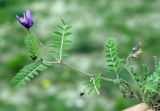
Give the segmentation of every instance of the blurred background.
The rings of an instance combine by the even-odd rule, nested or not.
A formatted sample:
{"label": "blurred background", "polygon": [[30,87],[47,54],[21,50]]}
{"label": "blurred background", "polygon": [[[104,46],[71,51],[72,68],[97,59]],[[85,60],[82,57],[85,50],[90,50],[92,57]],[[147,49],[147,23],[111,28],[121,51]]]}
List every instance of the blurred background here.
{"label": "blurred background", "polygon": [[[24,46],[23,39],[27,32],[17,21],[15,17],[16,14],[22,14],[26,9],[30,9],[33,15],[34,25],[31,29],[37,37],[45,44],[54,36],[53,32],[56,25],[60,23],[60,19],[63,18],[68,24],[72,25],[72,32],[73,44],[68,57],[64,60],[84,71],[91,73],[101,72],[103,76],[114,78],[114,75],[107,72],[103,50],[105,42],[108,38],[117,38],[119,56],[123,58],[127,57],[131,50],[137,43],[142,42],[142,45],[144,52],[142,56],[132,62],[136,68],[137,72],[141,72],[143,63],[148,64],[151,68],[153,65],[153,56],[160,56],[159,50],[160,42],[160,0],[0,0],[0,111],[120,111],[125,108],[129,107],[140,102],[138,101],[127,98],[124,99],[121,94],[118,87],[109,82],[103,81],[101,83],[100,96],[98,96],[94,93],[80,97],[79,94],[84,86],[84,82],[88,80],[89,78],[82,74],[59,65],[55,65],[44,72],[38,77],[24,87],[14,93],[11,89],[10,80],[17,72],[20,69],[25,65],[32,62],[28,56]],[[130,76],[123,69],[119,75],[129,81],[131,81]],[[45,49],[41,48],[41,51],[47,60],[49,57]]]}

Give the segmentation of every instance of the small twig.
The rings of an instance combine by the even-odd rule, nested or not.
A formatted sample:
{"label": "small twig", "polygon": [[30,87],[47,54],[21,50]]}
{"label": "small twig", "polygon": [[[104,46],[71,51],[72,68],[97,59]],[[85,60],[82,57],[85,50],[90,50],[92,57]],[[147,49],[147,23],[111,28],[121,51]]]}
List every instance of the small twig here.
{"label": "small twig", "polygon": [[112,79],[100,76],[102,77],[99,77],[103,80],[111,82],[114,82],[114,84],[117,79]]}
{"label": "small twig", "polygon": [[43,59],[43,62],[51,64],[59,64],[59,62],[55,61],[57,62],[53,62],[45,61]]}
{"label": "small twig", "polygon": [[61,63],[62,60],[62,53],[63,49],[64,37],[64,29],[62,33],[62,38],[60,48],[59,59]]}
{"label": "small twig", "polygon": [[[42,61],[44,62],[52,64],[60,64],[72,69],[86,75],[86,76],[93,77],[95,76],[93,74],[82,71],[76,67],[72,65],[70,65],[61,61],[62,62],[58,61],[53,62],[47,61]],[[105,77],[101,76],[100,78],[105,81],[107,81],[115,83],[115,81],[118,79],[112,79]]]}
{"label": "small twig", "polygon": [[92,77],[93,84],[96,91],[99,96],[100,93],[97,88],[96,85],[94,78]]}
{"label": "small twig", "polygon": [[82,71],[79,69],[71,65],[67,64],[63,62],[61,64],[75,70],[88,76],[94,77],[92,76],[95,76],[91,74],[86,72]]}
{"label": "small twig", "polygon": [[[93,74],[82,71],[76,67],[65,63],[63,62],[61,62],[61,64],[66,66],[74,70],[84,74],[91,77],[95,77],[94,76]],[[105,81],[114,82],[117,80],[115,79],[111,79],[106,77],[102,77],[102,75],[100,78]]]}
{"label": "small twig", "polygon": [[127,56],[127,64],[123,64],[125,69],[126,69],[132,78],[133,80],[140,92],[141,97],[143,101],[144,103],[145,101],[142,90],[141,89],[138,83],[135,79],[132,72],[129,70],[129,66],[128,61],[129,60]]}

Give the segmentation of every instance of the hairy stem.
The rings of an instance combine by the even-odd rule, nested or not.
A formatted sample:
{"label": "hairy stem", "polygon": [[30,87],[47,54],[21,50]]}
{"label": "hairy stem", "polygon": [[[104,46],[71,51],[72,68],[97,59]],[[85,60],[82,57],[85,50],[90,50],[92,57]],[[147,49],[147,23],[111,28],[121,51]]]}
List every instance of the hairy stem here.
{"label": "hairy stem", "polygon": [[143,101],[144,103],[145,101],[142,90],[141,89],[138,83],[135,79],[133,73],[128,69],[130,69],[129,66],[129,62],[128,64],[129,57],[127,57],[127,62],[128,63],[124,64],[124,68],[127,70],[130,75],[132,79],[136,85],[140,93],[141,97]]}

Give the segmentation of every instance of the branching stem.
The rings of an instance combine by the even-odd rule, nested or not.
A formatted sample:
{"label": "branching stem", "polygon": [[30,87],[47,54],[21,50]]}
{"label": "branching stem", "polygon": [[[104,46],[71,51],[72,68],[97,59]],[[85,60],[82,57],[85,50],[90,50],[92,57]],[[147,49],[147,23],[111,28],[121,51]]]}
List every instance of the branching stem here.
{"label": "branching stem", "polygon": [[[54,64],[60,64],[72,69],[85,75],[90,77],[94,77],[94,75],[90,73],[88,73],[84,71],[82,71],[76,67],[72,65],[70,65],[61,61],[62,62],[56,61],[56,62],[42,61],[44,62]],[[112,79],[105,77],[101,76],[100,78],[105,81],[107,81],[115,83],[115,81],[118,79]]]}
{"label": "branching stem", "polygon": [[[91,77],[95,77],[94,76],[93,74],[82,71],[76,67],[65,63],[63,61],[62,64],[72,69],[84,74]],[[101,79],[107,81],[111,82],[115,82],[115,80],[113,79],[108,78],[104,77],[101,77]]]}
{"label": "branching stem", "polygon": [[128,69],[130,69],[129,66],[129,62],[128,64],[129,58],[130,57],[127,57],[127,61],[126,62],[128,63],[124,64],[124,67],[128,72],[132,78],[138,89],[140,93],[141,97],[143,101],[144,103],[145,101],[142,90],[141,89],[138,83],[135,79],[133,73]]}
{"label": "branching stem", "polygon": [[74,70],[84,74],[88,76],[92,77],[95,76],[91,74],[86,72],[82,71],[76,67],[63,62],[62,61],[62,65],[63,65]]}

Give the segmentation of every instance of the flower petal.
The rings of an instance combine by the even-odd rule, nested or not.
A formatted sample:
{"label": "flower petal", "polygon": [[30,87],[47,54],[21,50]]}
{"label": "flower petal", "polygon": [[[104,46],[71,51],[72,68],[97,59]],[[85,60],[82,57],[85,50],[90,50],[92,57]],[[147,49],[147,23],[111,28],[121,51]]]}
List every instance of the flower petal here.
{"label": "flower petal", "polygon": [[33,22],[30,18],[27,23],[30,28],[33,24]]}
{"label": "flower petal", "polygon": [[26,10],[25,15],[27,19],[31,19],[32,21],[32,14],[31,16],[30,10]]}
{"label": "flower petal", "polygon": [[17,14],[16,17],[17,19],[20,23],[20,20],[21,16],[20,18]]}
{"label": "flower petal", "polygon": [[27,19],[25,13],[22,15],[24,15],[22,21],[23,23],[27,24]]}

